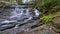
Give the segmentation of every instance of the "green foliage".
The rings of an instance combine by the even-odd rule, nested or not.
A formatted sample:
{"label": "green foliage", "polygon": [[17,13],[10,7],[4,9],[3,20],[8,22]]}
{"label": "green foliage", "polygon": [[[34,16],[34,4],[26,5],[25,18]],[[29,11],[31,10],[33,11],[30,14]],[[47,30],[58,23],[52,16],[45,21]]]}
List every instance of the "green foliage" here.
{"label": "green foliage", "polygon": [[35,3],[35,7],[37,7],[40,11],[41,9],[41,11],[43,15],[44,16],[40,17],[40,20],[41,22],[46,24],[51,22],[53,19],[54,18],[58,16],[60,16],[60,12],[58,15],[58,13],[56,14],[52,14],[54,13],[58,12],[57,11],[60,7],[60,0],[37,0],[36,5]]}
{"label": "green foliage", "polygon": [[11,4],[15,1],[13,0],[1,0],[0,2],[3,1],[10,2]]}
{"label": "green foliage", "polygon": [[22,0],[17,0],[17,2],[19,5],[22,4]]}
{"label": "green foliage", "polygon": [[38,0],[35,7],[38,7],[36,8],[41,9],[42,12],[46,14],[48,11],[50,13],[51,11],[51,13],[56,10],[56,9],[60,7],[60,0]]}
{"label": "green foliage", "polygon": [[42,23],[47,24],[51,22],[52,21],[52,17],[48,16],[42,16],[44,17],[40,18],[40,20]]}
{"label": "green foliage", "polygon": [[2,8],[6,7],[6,4],[1,2],[0,3],[0,8]]}
{"label": "green foliage", "polygon": [[0,0],[0,8],[10,8],[5,4],[8,4],[8,2],[12,4],[13,2],[13,0]]}
{"label": "green foliage", "polygon": [[45,24],[51,23],[54,18],[59,17],[60,17],[60,12],[55,12],[57,13],[47,15],[43,15],[40,19],[41,22]]}
{"label": "green foliage", "polygon": [[12,5],[14,2],[14,0],[9,0],[9,1]]}

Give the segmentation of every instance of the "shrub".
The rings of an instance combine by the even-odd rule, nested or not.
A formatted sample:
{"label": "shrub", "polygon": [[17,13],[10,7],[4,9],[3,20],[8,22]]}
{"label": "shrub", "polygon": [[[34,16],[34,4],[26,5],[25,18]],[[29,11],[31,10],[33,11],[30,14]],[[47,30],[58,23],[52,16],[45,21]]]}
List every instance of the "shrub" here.
{"label": "shrub", "polygon": [[51,11],[51,13],[55,11],[56,9],[60,7],[60,0],[37,0],[36,6],[34,6],[41,10],[41,12],[46,14],[48,11],[50,13]]}

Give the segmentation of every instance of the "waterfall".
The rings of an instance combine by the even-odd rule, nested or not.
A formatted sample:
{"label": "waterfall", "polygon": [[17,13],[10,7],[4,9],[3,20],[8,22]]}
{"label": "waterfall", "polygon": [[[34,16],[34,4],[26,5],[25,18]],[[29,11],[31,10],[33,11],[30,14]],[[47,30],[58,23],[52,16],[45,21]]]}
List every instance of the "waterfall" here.
{"label": "waterfall", "polygon": [[[18,28],[20,24],[21,25],[21,24],[25,24],[26,23],[28,25],[27,23],[30,23],[30,21],[36,21],[36,20],[34,20],[34,18],[38,18],[39,17],[39,11],[37,9],[34,8],[33,10],[32,8],[24,8],[25,6],[24,5],[22,6],[17,4],[18,4],[16,0],[14,0],[14,4],[11,6],[15,8],[11,11],[10,16],[8,17],[8,20],[5,19],[4,21],[1,22],[0,26],[1,28],[0,28],[0,32],[2,30],[4,31],[4,30],[6,30],[12,27],[14,28]],[[25,27],[19,30],[27,31],[32,25],[29,25],[29,26],[24,26]],[[17,30],[14,30],[15,33],[14,34],[18,32],[15,32],[15,31],[17,31]],[[13,34],[13,32],[10,33],[9,34]],[[36,22],[35,22],[36,25]],[[12,25],[10,26],[10,25]],[[9,25],[9,26],[8,25]],[[8,27],[7,27],[8,26]]]}

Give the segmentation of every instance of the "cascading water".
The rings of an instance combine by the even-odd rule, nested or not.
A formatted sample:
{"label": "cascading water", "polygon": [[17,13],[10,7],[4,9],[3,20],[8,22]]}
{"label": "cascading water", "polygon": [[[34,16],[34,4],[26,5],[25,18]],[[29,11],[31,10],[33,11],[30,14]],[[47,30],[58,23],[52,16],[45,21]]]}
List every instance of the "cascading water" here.
{"label": "cascading water", "polygon": [[[3,31],[8,29],[11,29],[11,28],[18,28],[20,25],[22,25],[26,23],[26,24],[29,23],[30,21],[33,21],[33,22],[36,21],[39,15],[39,11],[37,9],[34,8],[33,10],[32,8],[24,8],[25,6],[21,7],[22,6],[17,4],[16,0],[14,0],[15,4],[11,6],[15,7],[15,9],[12,10],[12,11],[10,12],[10,15],[7,17],[7,19],[5,19],[2,22],[0,22],[1,24],[0,24],[0,31]],[[23,31],[27,31],[29,27],[30,28],[32,25],[29,25],[29,26],[24,26],[24,28],[22,28]],[[19,31],[17,29],[16,32],[14,31],[15,33],[12,32],[10,34],[14,34]],[[29,26],[30,26],[30,27]]]}

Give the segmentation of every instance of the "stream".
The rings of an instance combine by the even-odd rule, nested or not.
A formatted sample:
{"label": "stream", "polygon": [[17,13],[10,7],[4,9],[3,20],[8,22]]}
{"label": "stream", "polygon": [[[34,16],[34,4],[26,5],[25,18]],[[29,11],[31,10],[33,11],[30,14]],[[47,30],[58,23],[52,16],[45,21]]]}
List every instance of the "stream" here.
{"label": "stream", "polygon": [[[25,6],[24,5],[22,6],[17,4],[16,0],[14,0],[14,2],[15,4],[10,7],[13,9],[0,9],[0,33],[5,32],[9,32],[9,34],[16,34],[18,32],[22,31],[26,32],[27,31],[34,25],[38,24],[38,18],[40,13],[37,9],[33,8],[35,9],[31,8],[24,8]],[[3,13],[3,14],[2,15],[2,13]]]}

